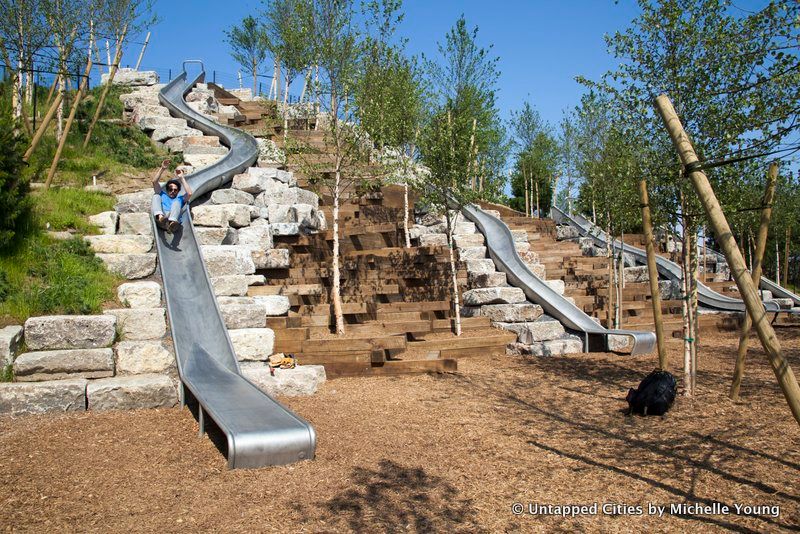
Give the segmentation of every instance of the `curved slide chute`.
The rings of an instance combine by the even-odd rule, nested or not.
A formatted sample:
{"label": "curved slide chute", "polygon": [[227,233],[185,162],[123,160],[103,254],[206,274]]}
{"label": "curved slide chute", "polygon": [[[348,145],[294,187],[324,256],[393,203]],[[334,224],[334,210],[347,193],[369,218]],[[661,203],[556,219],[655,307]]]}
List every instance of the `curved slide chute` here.
{"label": "curved slide chute", "polygon": [[653,352],[656,342],[656,338],[653,332],[626,330],[610,330],[601,326],[571,302],[553,290],[544,282],[531,272],[520,257],[514,244],[513,236],[507,225],[497,218],[474,205],[462,207],[463,216],[475,223],[485,237],[488,251],[498,269],[506,274],[511,284],[522,289],[528,299],[542,306],[545,312],[559,321],[567,328],[583,335],[584,351],[608,351],[608,335],[628,336],[632,341],[631,354],[647,354]]}
{"label": "curved slide chute", "polygon": [[[582,236],[591,238],[599,246],[606,247],[607,237],[605,233],[590,221],[578,214],[569,215],[553,205],[551,209],[551,216],[555,222],[562,224],[568,224],[577,230]],[[698,301],[704,306],[722,311],[733,312],[745,312],[744,301],[725,296],[698,282]],[[682,271],[679,265],[667,259],[657,255],[656,263],[659,274],[668,280],[682,282]],[[629,254],[635,258],[639,263],[646,264],[647,259],[646,252],[641,249],[627,244],[623,244],[624,253]],[[763,302],[766,312],[777,312],[781,309],[776,302]]]}
{"label": "curved slide chute", "polygon": [[[311,425],[284,407],[243,377],[215,297],[194,231],[190,212],[186,208],[181,227],[170,236],[153,224],[159,262],[181,384],[181,401],[185,404],[188,398],[197,400],[201,436],[204,431],[205,418],[210,417],[227,437],[228,468],[248,468],[284,464],[315,457],[316,433]],[[258,156],[258,147],[254,138],[242,131],[216,124],[187,106],[184,97],[196,83],[204,81],[204,71],[190,82],[185,71],[160,90],[159,100],[174,115],[186,119],[190,126],[220,139],[230,150],[222,160],[187,177],[195,198],[222,185],[254,163]]]}

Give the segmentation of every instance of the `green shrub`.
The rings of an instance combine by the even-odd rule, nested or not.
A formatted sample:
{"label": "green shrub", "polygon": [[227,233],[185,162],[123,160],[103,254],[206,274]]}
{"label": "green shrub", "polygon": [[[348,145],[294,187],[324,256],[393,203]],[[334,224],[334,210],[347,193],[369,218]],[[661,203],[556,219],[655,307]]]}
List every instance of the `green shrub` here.
{"label": "green shrub", "polygon": [[7,105],[0,105],[0,250],[9,245],[14,238],[20,221],[29,209],[31,204],[28,195],[28,184],[22,172],[24,147],[20,136],[14,132],[14,122],[11,117],[10,110]]}
{"label": "green shrub", "polygon": [[31,196],[36,201],[36,212],[41,224],[49,223],[52,231],[75,229],[83,233],[95,233],[95,227],[88,223],[88,216],[104,211],[112,210],[114,205],[114,198],[103,193],[86,191],[82,189],[66,188],[54,188],[46,191],[37,192]]}

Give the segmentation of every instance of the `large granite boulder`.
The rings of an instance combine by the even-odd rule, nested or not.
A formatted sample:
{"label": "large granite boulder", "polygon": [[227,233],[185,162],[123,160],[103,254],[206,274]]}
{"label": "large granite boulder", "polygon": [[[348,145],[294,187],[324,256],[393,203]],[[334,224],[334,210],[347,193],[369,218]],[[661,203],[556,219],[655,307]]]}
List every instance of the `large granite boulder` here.
{"label": "large granite boulder", "polygon": [[123,340],[139,340],[160,339],[166,334],[165,308],[132,308],[130,309],[113,309],[103,311],[105,315],[116,317],[117,321],[117,327]]}
{"label": "large granite boulder", "polygon": [[488,304],[513,304],[525,302],[526,298],[522,290],[515,287],[491,287],[489,288],[482,288],[467,290],[463,295],[464,305],[477,306]]}
{"label": "large granite boulder", "polygon": [[101,348],[99,349],[80,349],[27,352],[19,355],[14,362],[14,375],[16,380],[22,382],[34,382],[72,378],[102,378],[114,375],[114,363],[113,352],[111,348]]}
{"label": "large granite boulder", "polygon": [[176,364],[174,356],[158,341],[122,341],[115,346],[116,357],[116,370],[118,375],[144,374],[155,373],[165,373],[173,370]]}
{"label": "large granite boulder", "polygon": [[240,228],[249,225],[251,220],[251,212],[248,205],[240,204],[208,204],[210,205],[197,206],[192,208],[192,215],[194,223],[199,226],[225,227],[230,226],[236,228]]}
{"label": "large granite boulder", "polygon": [[115,339],[117,321],[115,317],[104,315],[96,315],[94,316],[53,316],[31,317],[25,323],[25,340],[28,350],[77,349],[110,347]]}
{"label": "large granite boulder", "polygon": [[478,273],[468,273],[468,286],[473,289],[478,288],[483,288],[507,286],[507,277],[505,273],[497,272],[480,274]]}
{"label": "large granite boulder", "polygon": [[149,212],[137,212],[135,213],[124,213],[119,215],[119,234],[134,234],[146,236],[153,236],[152,217]]}
{"label": "large granite boulder", "polygon": [[253,261],[252,252],[250,247],[235,245],[205,245],[201,247],[203,256],[210,276],[212,277],[227,276],[237,274],[247,275],[255,273],[256,266]]}
{"label": "large granite boulder", "polygon": [[149,252],[152,248],[153,244],[153,238],[148,235],[98,235],[96,236],[86,236],[85,239],[96,253],[111,254],[141,254]]}
{"label": "large granite boulder", "polygon": [[259,250],[264,250],[271,249],[273,245],[272,236],[269,225],[253,225],[253,226],[242,228],[238,231],[238,245],[247,246]]}
{"label": "large granite boulder", "polygon": [[160,374],[144,374],[95,380],[88,383],[86,393],[89,410],[126,410],[148,408],[163,408],[176,406],[178,402],[176,387],[168,376]]}
{"label": "large granite boulder", "polygon": [[27,383],[0,383],[0,414],[23,415],[56,412],[71,412],[84,411],[86,407],[86,390],[88,381],[84,379],[73,379]]}
{"label": "large granite boulder", "polygon": [[496,272],[495,266],[493,260],[489,259],[478,259],[474,260],[470,260],[466,261],[466,267],[468,274],[478,275],[483,274],[490,274]]}
{"label": "large granite boulder", "polygon": [[524,322],[533,321],[542,316],[543,310],[541,306],[529,303],[519,303],[517,304],[495,304],[485,305],[481,307],[481,315],[488,317],[495,322]]}
{"label": "large granite boulder", "polygon": [[291,263],[289,249],[281,249],[259,250],[253,249],[251,252],[251,257],[254,263],[256,269],[284,269],[289,268]]}
{"label": "large granite boulder", "polygon": [[103,261],[109,271],[130,280],[144,278],[152,275],[156,267],[156,253],[147,253],[143,254],[96,254],[97,257]]}
{"label": "large granite boulder", "polygon": [[18,325],[10,325],[0,329],[0,368],[11,364],[15,355],[21,344],[23,336],[23,327]]}
{"label": "large granite boulder", "polygon": [[558,321],[548,316],[543,316],[535,321],[531,322],[516,323],[512,322],[497,322],[493,323],[494,326],[517,333],[519,343],[530,344],[537,342],[551,340],[560,338],[566,334],[563,325]]}
{"label": "large granite boulder", "polygon": [[238,361],[266,361],[273,352],[275,337],[274,331],[269,328],[244,328],[229,331],[229,335],[235,351]]}
{"label": "large granite boulder", "polygon": [[[112,81],[112,85],[141,86],[151,86],[159,83],[159,74],[155,71],[140,71],[135,69],[122,67],[117,70]],[[101,74],[101,84],[107,84],[110,74],[105,72]]]}
{"label": "large granite boulder", "polygon": [[150,212],[152,198],[154,194],[152,187],[151,189],[130,193],[117,195],[117,203],[114,209],[119,213]]}
{"label": "large granite boulder", "polygon": [[108,235],[112,235],[116,233],[119,214],[115,211],[105,211],[107,212],[102,212],[95,215],[89,216],[89,222],[97,226],[102,234]]}
{"label": "large granite boulder", "polygon": [[117,291],[118,299],[125,305],[131,308],[157,308],[161,306],[162,291],[161,287],[157,282],[149,281],[143,281],[139,282],[132,282],[124,283],[119,286]]}
{"label": "large granite boulder", "polygon": [[193,228],[198,244],[203,245],[234,245],[238,244],[238,230],[230,227],[198,227]]}
{"label": "large granite boulder", "polygon": [[269,395],[296,396],[313,395],[326,378],[324,368],[320,365],[300,365],[293,369],[276,369],[273,377],[267,366],[260,364],[245,365],[242,368],[242,374],[260,389]]}
{"label": "large granite boulder", "polygon": [[237,204],[252,205],[255,199],[253,195],[241,190],[230,188],[225,189],[217,189],[211,193],[210,202],[213,204]]}
{"label": "large granite boulder", "polygon": [[248,275],[230,275],[226,276],[212,277],[211,281],[215,296],[243,296],[247,294],[249,284],[248,283]]}

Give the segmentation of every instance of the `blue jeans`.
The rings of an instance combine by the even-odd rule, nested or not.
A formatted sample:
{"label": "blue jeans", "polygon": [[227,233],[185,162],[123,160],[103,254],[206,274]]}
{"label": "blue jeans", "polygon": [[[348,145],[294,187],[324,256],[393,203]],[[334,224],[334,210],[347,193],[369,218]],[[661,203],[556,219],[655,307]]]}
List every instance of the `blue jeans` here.
{"label": "blue jeans", "polygon": [[[151,209],[153,216],[165,215],[162,207],[161,196],[154,194],[151,203]],[[181,202],[177,201],[172,203],[172,205],[168,215],[167,216],[168,220],[173,221],[178,221],[180,214],[181,206]]]}

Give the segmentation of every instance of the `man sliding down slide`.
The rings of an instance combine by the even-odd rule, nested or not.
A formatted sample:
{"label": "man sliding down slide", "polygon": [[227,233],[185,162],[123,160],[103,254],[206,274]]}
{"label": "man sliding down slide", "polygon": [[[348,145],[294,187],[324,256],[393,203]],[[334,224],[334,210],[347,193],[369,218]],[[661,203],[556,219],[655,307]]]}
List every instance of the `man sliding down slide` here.
{"label": "man sliding down slide", "polygon": [[[159,181],[163,173],[170,166],[170,159],[162,161],[161,166],[154,176],[152,185],[155,193],[152,200],[152,212],[158,226],[170,233],[174,233],[180,225],[182,208],[190,199],[192,191],[185,179],[184,173],[180,170],[175,171],[177,178],[170,179],[166,184],[166,191],[161,187]],[[179,195],[182,186],[184,194]]]}

